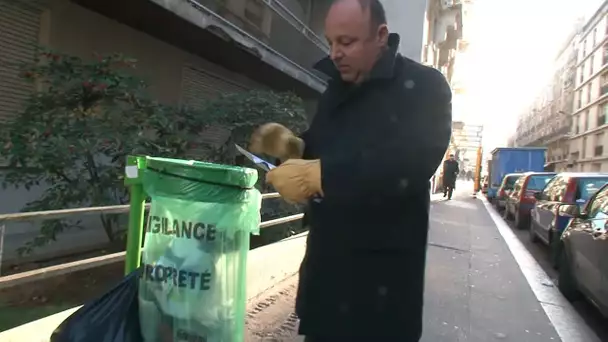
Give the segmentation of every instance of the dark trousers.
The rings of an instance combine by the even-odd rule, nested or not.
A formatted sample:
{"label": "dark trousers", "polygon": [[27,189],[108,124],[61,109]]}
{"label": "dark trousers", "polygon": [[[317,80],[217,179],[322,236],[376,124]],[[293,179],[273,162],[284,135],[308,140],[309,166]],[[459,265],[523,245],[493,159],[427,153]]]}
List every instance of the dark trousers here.
{"label": "dark trousers", "polygon": [[446,197],[446,196],[450,199],[451,199],[454,188],[450,186],[445,186],[444,189],[444,197]]}
{"label": "dark trousers", "polygon": [[446,196],[451,199],[453,191],[454,191],[455,187],[456,180],[454,179],[444,179],[443,185],[443,189],[444,197],[446,197]]}

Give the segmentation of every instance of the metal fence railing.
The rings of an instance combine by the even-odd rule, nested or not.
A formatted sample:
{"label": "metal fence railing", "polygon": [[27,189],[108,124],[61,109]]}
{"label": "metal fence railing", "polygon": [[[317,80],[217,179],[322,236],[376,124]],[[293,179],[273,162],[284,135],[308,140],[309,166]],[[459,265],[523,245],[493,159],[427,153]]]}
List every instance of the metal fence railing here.
{"label": "metal fence railing", "polygon": [[[110,254],[52,266],[30,271],[23,272],[7,276],[0,277],[0,290],[6,288],[12,287],[52,277],[102,266],[125,260],[126,252],[124,251],[118,253]],[[111,206],[42,211],[5,214],[0,214],[0,267],[2,264],[3,242],[7,222],[32,221],[54,219],[61,219],[76,215],[115,214],[128,213],[131,205],[115,205]],[[265,228],[298,220],[302,218],[304,214],[295,214],[262,222],[259,228]],[[263,200],[281,197],[278,193],[267,193],[262,195]],[[145,207],[147,211],[150,206],[149,202]]]}

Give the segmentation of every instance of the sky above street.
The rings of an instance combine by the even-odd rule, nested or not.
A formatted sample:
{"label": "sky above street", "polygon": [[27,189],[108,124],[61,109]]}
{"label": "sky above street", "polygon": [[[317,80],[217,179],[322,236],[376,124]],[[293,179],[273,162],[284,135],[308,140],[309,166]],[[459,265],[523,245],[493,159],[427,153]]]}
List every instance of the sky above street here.
{"label": "sky above street", "polygon": [[467,94],[454,100],[454,119],[484,125],[484,150],[488,152],[495,147],[506,146],[507,139],[514,133],[518,116],[527,108],[550,78],[554,59],[559,49],[564,43],[574,26],[576,19],[582,16],[590,17],[601,4],[602,0],[477,0],[470,11],[470,16],[463,24],[465,38],[471,43],[466,55],[457,57],[456,72],[467,89]]}

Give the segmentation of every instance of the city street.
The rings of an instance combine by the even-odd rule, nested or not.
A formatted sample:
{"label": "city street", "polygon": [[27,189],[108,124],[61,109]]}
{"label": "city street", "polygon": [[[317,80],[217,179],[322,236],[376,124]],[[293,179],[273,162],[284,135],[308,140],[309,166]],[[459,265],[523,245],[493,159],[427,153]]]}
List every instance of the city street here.
{"label": "city street", "polygon": [[[505,237],[505,229],[512,231],[503,223],[501,229],[494,221],[500,217],[488,210],[486,203],[469,195],[471,183],[461,183],[453,201],[436,200],[432,205],[429,244],[428,249],[423,342],[447,342],[460,341],[483,342],[496,340],[533,342],[540,341],[592,342],[600,341],[572,307],[567,303],[547,276],[512,234]],[[292,277],[268,292],[264,297],[250,304],[247,322],[248,334],[247,341],[301,341],[296,335],[298,320],[293,311],[293,298],[297,284],[297,277]]]}

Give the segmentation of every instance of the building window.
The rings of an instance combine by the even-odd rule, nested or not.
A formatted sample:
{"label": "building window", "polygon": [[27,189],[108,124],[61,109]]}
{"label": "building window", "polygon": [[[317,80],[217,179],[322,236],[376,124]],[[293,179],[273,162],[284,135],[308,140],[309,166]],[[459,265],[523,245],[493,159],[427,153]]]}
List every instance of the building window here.
{"label": "building window", "polygon": [[600,81],[600,96],[606,95],[608,92],[608,72],[607,72],[603,74],[602,75]]}
{"label": "building window", "polygon": [[599,116],[603,117],[603,121],[599,122],[598,121],[598,126],[601,125],[608,124],[608,102],[606,102],[602,104],[598,110],[601,114],[598,115],[599,118]]}
{"label": "building window", "polygon": [[597,40],[597,28],[598,27],[594,28],[593,32],[592,41],[592,48],[596,46]]}
{"label": "building window", "polygon": [[582,106],[582,90],[580,90],[578,91],[577,102],[577,109],[580,109]]}
{"label": "building window", "polygon": [[589,74],[590,76],[593,75],[594,68],[593,63],[594,65],[594,55],[591,55],[589,59],[590,66],[589,69]]}
{"label": "building window", "polygon": [[600,108],[598,109],[597,122],[597,127],[599,127],[607,123],[606,121],[607,115],[608,106],[608,102],[603,104],[602,104]]}
{"label": "building window", "polygon": [[602,66],[608,64],[608,44],[605,44],[603,47],[603,55]]}
{"label": "building window", "polygon": [[585,132],[590,129],[589,120],[589,110],[586,110],[584,114],[584,122],[583,126],[584,128],[583,132]]}
{"label": "building window", "polygon": [[589,104],[591,101],[591,95],[592,85],[590,82],[587,87],[587,93],[586,104]]}
{"label": "building window", "polygon": [[594,172],[601,172],[601,164],[599,163],[593,163],[591,166],[591,170],[589,171]]}
{"label": "building window", "polygon": [[574,134],[576,135],[580,133],[579,117],[577,117],[579,116],[575,117],[574,122],[575,123],[574,128]]}
{"label": "building window", "polygon": [[582,84],[584,80],[584,70],[585,64],[583,61],[583,63],[579,70],[579,84]]}
{"label": "building window", "polygon": [[594,157],[600,157],[603,155],[603,151],[604,133],[602,132],[597,134],[596,134],[594,138],[595,138]]}
{"label": "building window", "polygon": [[582,54],[583,58],[586,57],[587,53],[586,54],[587,49],[586,51],[587,45],[587,41],[585,41],[587,40],[583,41],[582,48]]}
{"label": "building window", "polygon": [[587,137],[583,137],[582,142],[582,151],[581,156],[582,154],[582,159],[585,159],[586,157],[586,149],[587,141]]}
{"label": "building window", "polygon": [[578,151],[576,152],[572,152],[570,156],[570,158],[572,162],[576,162],[579,158],[579,153]]}

